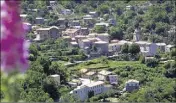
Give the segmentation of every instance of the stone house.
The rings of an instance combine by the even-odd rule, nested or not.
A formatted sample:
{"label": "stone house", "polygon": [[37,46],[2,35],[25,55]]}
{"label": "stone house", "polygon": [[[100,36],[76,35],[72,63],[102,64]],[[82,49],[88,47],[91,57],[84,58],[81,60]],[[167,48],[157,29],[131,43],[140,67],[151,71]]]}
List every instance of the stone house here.
{"label": "stone house", "polygon": [[91,38],[98,38],[103,41],[105,41],[109,43],[109,34],[107,33],[90,33],[88,36]]}
{"label": "stone house", "polygon": [[79,35],[80,31],[79,29],[66,29],[66,30],[62,32],[62,36],[71,36],[69,37],[73,38],[78,35]]}
{"label": "stone house", "polygon": [[97,47],[97,52],[102,55],[104,55],[108,54],[108,42],[104,41],[97,41],[92,44],[95,45],[96,49]]}
{"label": "stone house", "polygon": [[52,27],[44,28],[40,28],[36,30],[37,32],[38,37],[39,35],[39,40],[44,40],[50,38],[58,39],[56,38],[61,37],[61,35],[58,27],[54,26],[50,26]]}
{"label": "stone house", "polygon": [[112,74],[112,72],[104,70],[103,70],[99,72],[98,73],[98,79],[102,81],[108,81],[109,77],[108,79],[108,75]]}
{"label": "stone house", "polygon": [[131,92],[135,90],[138,90],[139,88],[139,81],[131,79],[132,80],[128,80],[125,84],[125,87],[126,91]]}

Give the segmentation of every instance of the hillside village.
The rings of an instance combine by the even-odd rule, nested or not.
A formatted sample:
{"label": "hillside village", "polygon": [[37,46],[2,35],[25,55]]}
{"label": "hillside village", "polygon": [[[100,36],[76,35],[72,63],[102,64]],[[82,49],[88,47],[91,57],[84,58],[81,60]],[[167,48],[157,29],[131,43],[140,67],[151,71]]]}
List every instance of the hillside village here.
{"label": "hillside village", "polygon": [[[145,56],[152,56],[156,55],[158,49],[163,52],[169,52],[170,50],[174,45],[163,43],[165,42],[158,42],[156,43],[148,41],[149,40],[145,41],[141,39],[141,27],[137,27],[134,29],[133,38],[131,41],[127,40],[121,39],[123,40],[110,39],[109,36],[110,35],[107,31],[108,30],[110,26],[115,26],[117,22],[113,19],[109,19],[108,21],[104,21],[103,18],[98,17],[96,11],[91,11],[89,12],[80,19],[70,18],[72,19],[60,18],[59,17],[57,25],[53,26],[43,27],[37,25],[43,25],[46,20],[44,18],[40,17],[36,17],[35,22],[34,24],[27,23],[25,22],[26,16],[28,14],[21,14],[21,16],[25,23],[28,27],[34,34],[36,38],[30,40],[35,42],[39,42],[51,38],[55,39],[59,38],[63,38],[67,41],[69,42],[71,47],[78,47],[84,51],[87,55],[91,54],[90,50],[93,49],[90,47],[95,46],[96,49],[97,47],[97,52],[93,52],[97,54],[93,54],[95,55],[106,55],[106,56],[115,54],[116,53],[120,52],[122,46],[127,43],[129,45],[134,43],[139,45],[140,49],[140,52]],[[70,15],[75,12],[73,12],[69,9],[65,9],[60,11],[59,15]],[[57,1],[50,1],[50,3],[48,6],[54,9],[54,6],[57,5]],[[101,28],[106,31],[99,33],[94,30],[93,30],[95,28]],[[128,10],[132,8],[131,6],[126,6],[126,10]],[[175,25],[173,29],[173,30],[167,32],[174,32]],[[153,5],[150,3],[148,3],[149,6]],[[84,26],[81,25],[82,22]],[[95,20],[95,22],[91,21]]]}
{"label": "hillside village", "polygon": [[[174,81],[176,77],[174,73],[176,66],[174,63],[176,54],[175,54],[175,41],[174,37],[176,25],[174,23],[176,19],[173,19],[173,23],[170,23],[169,28],[165,29],[164,34],[168,34],[168,36],[160,36],[160,29],[152,29],[154,24],[144,24],[145,20],[142,16],[150,10],[156,5],[160,5],[159,2],[145,1],[141,1],[139,4],[135,3],[123,3],[123,11],[120,6],[115,12],[112,4],[108,3],[112,1],[104,1],[104,4],[100,2],[96,1],[97,5],[105,6],[106,2],[110,5],[108,9],[104,8],[100,8],[101,12],[97,9],[92,10],[90,9],[85,9],[86,13],[77,13],[76,8],[72,9],[68,3],[66,7],[64,2],[57,1],[46,1],[41,5],[45,5],[45,8],[39,7],[41,10],[32,5],[32,0],[31,2],[24,0],[24,4],[22,6],[23,11],[20,16],[27,30],[26,39],[31,43],[29,60],[31,64],[30,68],[27,74],[27,79],[23,80],[25,81],[26,88],[39,88],[50,95],[43,100],[38,99],[38,102],[44,102],[52,100],[56,102],[85,102],[83,101],[92,102],[161,102],[175,102],[174,95],[175,91]],[[168,84],[170,87],[170,94],[163,94],[168,99],[160,99],[163,97],[151,97],[154,95],[168,90],[163,88]],[[24,101],[35,101],[31,95],[24,91],[23,94]],[[87,4],[90,2],[80,0],[81,3],[76,4],[83,8],[81,4]],[[159,88],[160,83],[162,90],[158,93],[158,89],[150,90],[150,86],[154,88]],[[127,21],[122,23],[122,19],[126,17],[133,18],[135,14],[135,19],[130,19],[126,18]],[[35,94],[37,90],[27,89],[29,91]],[[168,2],[164,2],[170,6],[172,1]],[[31,8],[25,7],[28,2]],[[39,86],[40,84],[44,85],[41,89]],[[33,76],[34,80],[29,79]],[[145,27],[150,29],[146,31]],[[48,17],[41,15],[49,15]],[[123,14],[123,18],[119,16]],[[125,24],[127,29],[124,30],[125,26]],[[38,78],[39,78],[43,81],[41,82]],[[141,21],[137,19],[143,19]],[[131,28],[130,25],[134,25]],[[147,95],[145,100],[145,95]]]}

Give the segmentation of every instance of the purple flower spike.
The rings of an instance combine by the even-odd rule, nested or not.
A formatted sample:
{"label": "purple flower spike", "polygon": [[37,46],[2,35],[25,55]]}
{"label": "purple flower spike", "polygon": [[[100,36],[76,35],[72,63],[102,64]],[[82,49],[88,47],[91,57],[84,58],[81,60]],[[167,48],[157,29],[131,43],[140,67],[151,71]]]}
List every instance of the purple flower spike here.
{"label": "purple flower spike", "polygon": [[25,33],[26,29],[23,24],[21,20],[19,12],[20,8],[19,3],[20,5],[20,1],[18,0],[7,0],[3,1],[1,0],[1,40],[0,44],[1,46],[1,70],[2,70],[8,73],[9,72],[14,71],[12,70],[17,69],[22,72],[25,72],[28,67],[28,59],[27,61],[28,55],[28,50],[29,44],[25,39]]}

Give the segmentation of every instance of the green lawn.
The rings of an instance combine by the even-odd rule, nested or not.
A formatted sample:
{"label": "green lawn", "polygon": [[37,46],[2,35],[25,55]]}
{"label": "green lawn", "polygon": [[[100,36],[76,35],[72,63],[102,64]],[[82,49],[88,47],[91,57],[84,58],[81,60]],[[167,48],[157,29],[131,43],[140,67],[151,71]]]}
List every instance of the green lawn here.
{"label": "green lawn", "polygon": [[108,63],[102,63],[97,61],[99,60],[93,60],[94,62],[87,65],[86,63],[82,63],[68,68],[70,69],[79,70],[84,68],[89,69],[89,68],[92,69],[105,69],[118,67],[131,66],[137,66],[141,65],[139,61],[116,61],[108,60]]}

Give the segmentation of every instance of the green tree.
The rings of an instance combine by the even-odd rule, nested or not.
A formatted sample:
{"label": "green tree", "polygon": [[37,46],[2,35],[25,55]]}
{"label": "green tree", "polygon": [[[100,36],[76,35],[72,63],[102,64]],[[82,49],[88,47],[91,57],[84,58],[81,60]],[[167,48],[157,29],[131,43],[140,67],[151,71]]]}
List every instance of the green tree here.
{"label": "green tree", "polygon": [[87,7],[83,5],[82,7],[81,5],[80,11],[83,13],[88,13],[88,8]]}
{"label": "green tree", "polygon": [[128,53],[129,51],[128,52],[129,48],[128,50],[129,46],[126,42],[123,46],[122,44],[121,52],[124,53]]}
{"label": "green tree", "polygon": [[44,82],[43,88],[46,93],[48,93],[51,98],[55,101],[57,101],[59,98],[61,94],[60,94],[58,90],[57,92],[57,88],[59,87],[56,86],[54,81],[53,78],[46,78]]}
{"label": "green tree", "polygon": [[94,32],[100,33],[104,33],[106,31],[106,27],[104,26],[95,26],[94,30],[96,31]]}
{"label": "green tree", "polygon": [[49,94],[44,92],[41,88],[31,88],[27,90],[22,92],[20,96],[22,97],[20,98],[26,102],[53,102],[53,99],[49,97]]}
{"label": "green tree", "polygon": [[49,74],[49,67],[51,64],[51,62],[49,58],[47,57],[41,57],[41,56],[37,58],[37,61],[39,61],[43,68],[44,72],[44,73]]}
{"label": "green tree", "polygon": [[170,53],[170,55],[172,58],[176,58],[176,48],[173,48]]}
{"label": "green tree", "polygon": [[49,73],[52,74],[56,74],[60,75],[60,80],[62,84],[65,84],[68,79],[69,75],[68,77],[69,71],[68,72],[66,68],[65,70],[65,67],[60,64],[59,64],[56,62],[52,62],[51,66],[49,68]]}
{"label": "green tree", "polygon": [[164,66],[166,70],[165,75],[167,77],[175,78],[176,77],[175,72],[176,74],[176,63],[174,62],[169,62],[164,65]]}
{"label": "green tree", "polygon": [[31,44],[29,48],[29,53],[33,55],[33,57],[28,59],[32,60],[36,60],[38,53],[37,47],[36,44]]}
{"label": "green tree", "polygon": [[128,49],[128,52],[132,54],[136,54],[140,52],[140,48],[138,44],[133,43],[133,44],[130,45]]}
{"label": "green tree", "polygon": [[99,11],[102,15],[103,14],[109,13],[109,6],[105,4],[103,4],[98,7],[98,13]]}
{"label": "green tree", "polygon": [[118,28],[114,27],[113,27],[111,28],[110,28],[109,32],[111,40],[112,39],[117,39],[122,40],[123,39],[123,35],[124,35],[123,31]]}
{"label": "green tree", "polygon": [[147,59],[145,62],[148,67],[154,67],[158,66],[159,61],[156,59]]}
{"label": "green tree", "polygon": [[81,101],[73,95],[69,94],[66,94],[62,96],[60,100],[62,103],[69,103],[67,102],[72,103],[77,103]]}
{"label": "green tree", "polygon": [[35,23],[35,16],[33,15],[28,14],[27,17],[26,17],[28,22],[32,24]]}

